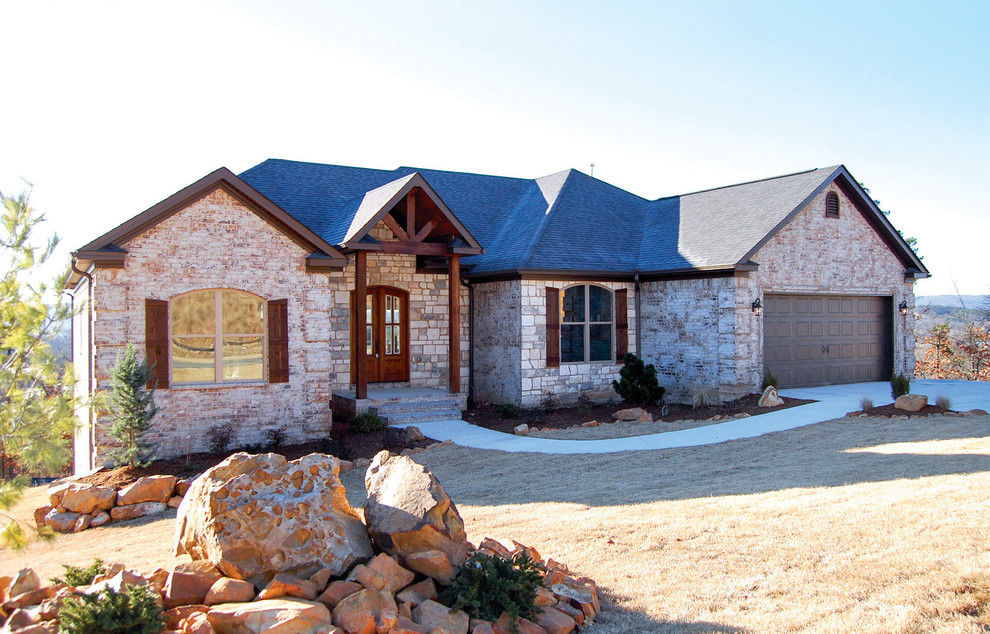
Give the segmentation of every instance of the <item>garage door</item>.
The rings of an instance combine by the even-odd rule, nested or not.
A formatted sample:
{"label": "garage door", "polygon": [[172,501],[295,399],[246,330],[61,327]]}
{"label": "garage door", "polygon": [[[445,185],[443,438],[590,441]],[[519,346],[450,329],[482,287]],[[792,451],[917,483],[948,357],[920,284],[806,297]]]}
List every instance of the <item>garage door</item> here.
{"label": "garage door", "polygon": [[764,299],[764,366],[778,378],[780,387],[800,387],[846,383],[889,380],[892,366],[892,338],[890,332],[892,303],[891,298],[825,295],[766,295]]}

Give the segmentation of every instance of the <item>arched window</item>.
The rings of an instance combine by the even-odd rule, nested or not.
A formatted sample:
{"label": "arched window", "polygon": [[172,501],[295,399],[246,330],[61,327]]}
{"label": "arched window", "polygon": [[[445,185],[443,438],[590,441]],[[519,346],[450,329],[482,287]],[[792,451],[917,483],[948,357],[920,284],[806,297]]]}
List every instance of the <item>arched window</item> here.
{"label": "arched window", "polygon": [[833,218],[839,218],[839,196],[833,191],[829,191],[825,199],[826,213],[826,217]]}
{"label": "arched window", "polygon": [[169,304],[170,326],[171,380],[173,384],[196,383],[223,383],[243,381],[259,381],[265,379],[266,302],[259,297],[240,291],[219,289],[190,292],[173,298]]}
{"label": "arched window", "polygon": [[596,285],[586,284],[566,288],[563,292],[560,331],[560,362],[612,361],[613,357],[613,325],[614,321],[613,300],[613,293],[607,289]]}

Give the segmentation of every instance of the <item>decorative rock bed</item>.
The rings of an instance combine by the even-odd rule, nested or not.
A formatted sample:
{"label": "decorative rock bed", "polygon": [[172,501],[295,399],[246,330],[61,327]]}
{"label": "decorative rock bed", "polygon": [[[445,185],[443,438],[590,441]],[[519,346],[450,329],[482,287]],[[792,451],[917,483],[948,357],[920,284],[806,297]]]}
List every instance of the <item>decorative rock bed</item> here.
{"label": "decorative rock bed", "polygon": [[[573,429],[583,427],[597,427],[604,424],[615,423],[650,423],[655,422],[652,415],[643,408],[630,408],[617,411],[613,414],[614,421],[602,421],[594,420],[566,427],[555,428],[545,427],[531,427],[526,423],[515,426],[513,430],[516,435],[526,435],[532,432],[549,432],[561,429]],[[733,415],[716,415],[704,421],[706,422],[722,422],[737,419],[747,418],[752,416],[746,412]],[[688,418],[677,423],[692,423],[697,422]]]}
{"label": "decorative rock bed", "polygon": [[[0,619],[11,632],[56,632],[61,603],[73,595],[97,593],[106,586],[118,591],[128,585],[148,585],[162,600],[167,631],[194,634],[266,632],[369,634],[507,634],[515,630],[527,634],[565,634],[583,628],[601,612],[596,583],[588,577],[575,577],[567,567],[517,542],[484,538],[477,547],[468,542],[458,510],[432,473],[406,457],[383,451],[371,462],[364,480],[369,493],[362,512],[349,506],[339,479],[340,461],[331,456],[312,454],[290,462],[276,454],[236,454],[204,473],[187,488],[176,519],[176,551],[194,559],[143,576],[116,564],[86,587],[42,586],[35,572],[25,568],[15,578],[0,577]],[[472,552],[509,560],[525,555],[533,561],[542,578],[534,603],[540,610],[533,622],[520,617],[514,627],[505,611],[495,622],[474,619],[441,603],[439,589],[449,585]],[[65,507],[67,497],[79,516],[107,513],[108,500],[123,493],[88,492],[85,497],[69,486],[57,488],[59,506]],[[130,503],[109,509],[161,502],[169,483],[159,480],[141,486],[157,492],[151,501],[128,490],[122,498]],[[75,502],[76,496],[90,501],[89,505]]]}

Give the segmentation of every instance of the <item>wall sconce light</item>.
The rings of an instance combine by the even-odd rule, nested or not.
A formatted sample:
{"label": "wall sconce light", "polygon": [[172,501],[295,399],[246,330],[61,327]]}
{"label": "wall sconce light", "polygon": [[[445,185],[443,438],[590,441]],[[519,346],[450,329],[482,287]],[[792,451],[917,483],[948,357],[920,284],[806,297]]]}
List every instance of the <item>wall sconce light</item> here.
{"label": "wall sconce light", "polygon": [[756,316],[760,316],[762,311],[762,307],[761,300],[758,298],[752,302],[752,311]]}
{"label": "wall sconce light", "polygon": [[901,315],[906,315],[908,312],[908,305],[906,301],[906,299],[899,304],[898,309]]}

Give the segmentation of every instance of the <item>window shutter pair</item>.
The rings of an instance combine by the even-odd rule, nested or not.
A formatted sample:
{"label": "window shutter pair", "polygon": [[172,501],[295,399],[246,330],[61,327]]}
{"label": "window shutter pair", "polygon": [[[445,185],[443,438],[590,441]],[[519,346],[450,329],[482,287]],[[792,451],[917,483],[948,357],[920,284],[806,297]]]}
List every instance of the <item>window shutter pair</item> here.
{"label": "window shutter pair", "polygon": [[[547,337],[546,348],[547,354],[546,367],[551,368],[560,366],[560,292],[559,288],[546,287],[546,319]],[[616,361],[621,361],[622,357],[628,352],[628,316],[627,289],[621,289],[614,292],[615,304],[615,311]]]}
{"label": "window shutter pair", "polygon": [[[169,373],[168,301],[162,300],[146,299],[146,351],[148,363],[152,370],[147,386],[150,389],[169,387]],[[287,299],[268,301],[268,366],[270,383],[282,383],[289,381],[288,350]]]}

